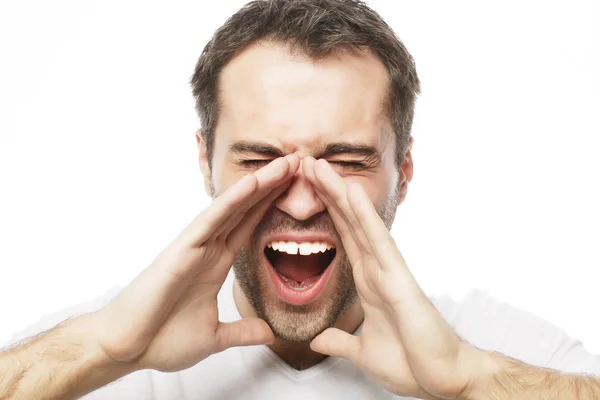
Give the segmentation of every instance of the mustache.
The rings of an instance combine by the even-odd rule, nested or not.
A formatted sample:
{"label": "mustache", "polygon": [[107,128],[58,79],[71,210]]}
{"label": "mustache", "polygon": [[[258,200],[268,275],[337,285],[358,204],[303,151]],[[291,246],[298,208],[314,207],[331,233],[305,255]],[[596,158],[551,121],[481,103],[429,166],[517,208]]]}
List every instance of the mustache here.
{"label": "mustache", "polygon": [[299,221],[278,209],[275,208],[268,211],[256,227],[252,235],[252,243],[258,245],[260,238],[268,233],[285,233],[293,232],[297,233],[308,232],[316,232],[329,234],[340,240],[339,234],[330,216],[327,211],[323,211],[310,217],[309,219]]}

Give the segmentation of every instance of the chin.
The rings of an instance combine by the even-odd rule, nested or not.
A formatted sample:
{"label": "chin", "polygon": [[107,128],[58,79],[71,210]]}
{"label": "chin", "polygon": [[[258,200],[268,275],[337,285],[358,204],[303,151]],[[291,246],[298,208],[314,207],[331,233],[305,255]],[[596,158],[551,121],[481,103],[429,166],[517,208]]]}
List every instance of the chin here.
{"label": "chin", "polygon": [[266,321],[277,339],[290,342],[309,342],[321,332],[334,324],[357,299],[351,268],[340,245],[335,238],[324,235],[279,235],[266,236],[254,249],[241,251],[234,265],[236,277],[244,294],[255,311],[258,317]]}

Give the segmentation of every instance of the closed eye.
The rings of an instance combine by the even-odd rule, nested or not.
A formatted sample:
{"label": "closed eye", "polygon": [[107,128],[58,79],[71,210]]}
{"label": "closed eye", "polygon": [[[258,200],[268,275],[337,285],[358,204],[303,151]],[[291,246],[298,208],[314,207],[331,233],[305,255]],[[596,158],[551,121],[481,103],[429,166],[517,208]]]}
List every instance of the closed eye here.
{"label": "closed eye", "polygon": [[240,164],[247,167],[261,167],[266,165],[272,161],[271,159],[255,159],[253,160],[242,160],[241,159]]}
{"label": "closed eye", "polygon": [[[330,164],[336,165],[345,168],[355,170],[365,169],[366,165],[362,162],[340,161],[335,160],[333,161],[329,161]],[[271,159],[252,159],[248,160],[241,160],[240,164],[247,167],[262,167],[266,165],[272,161]]]}
{"label": "closed eye", "polygon": [[358,170],[366,168],[365,164],[361,162],[340,161],[329,161],[330,164],[338,165],[344,168],[346,168],[354,170]]}

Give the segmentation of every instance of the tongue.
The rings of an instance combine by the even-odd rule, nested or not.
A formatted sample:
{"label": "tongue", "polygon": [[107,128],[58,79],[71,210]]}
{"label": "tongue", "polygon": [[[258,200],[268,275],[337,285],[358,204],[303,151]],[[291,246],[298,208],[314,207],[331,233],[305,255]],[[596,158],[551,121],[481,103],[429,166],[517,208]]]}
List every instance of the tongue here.
{"label": "tongue", "polygon": [[318,255],[315,254],[306,256],[300,255],[295,255],[283,254],[278,261],[276,269],[282,275],[298,282],[302,282],[311,277],[318,275],[322,272],[323,268],[319,262]]}

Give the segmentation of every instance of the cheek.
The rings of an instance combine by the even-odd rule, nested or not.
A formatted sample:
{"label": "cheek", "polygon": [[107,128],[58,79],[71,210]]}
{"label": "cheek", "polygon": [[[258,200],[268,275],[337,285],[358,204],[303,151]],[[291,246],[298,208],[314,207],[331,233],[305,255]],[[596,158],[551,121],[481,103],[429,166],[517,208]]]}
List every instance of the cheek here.
{"label": "cheek", "polygon": [[362,187],[370,199],[372,203],[376,206],[382,205],[389,197],[392,190],[391,180],[387,178],[384,174],[376,174],[368,176],[348,175],[344,176],[343,179],[348,183],[359,183]]}
{"label": "cheek", "polygon": [[213,186],[217,192],[217,194],[221,194],[236,183],[246,175],[252,171],[240,170],[234,166],[229,163],[221,163],[217,168],[213,168],[212,179]]}

